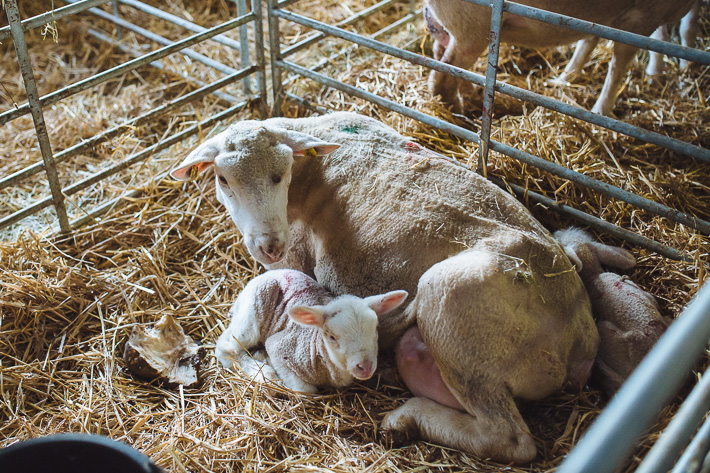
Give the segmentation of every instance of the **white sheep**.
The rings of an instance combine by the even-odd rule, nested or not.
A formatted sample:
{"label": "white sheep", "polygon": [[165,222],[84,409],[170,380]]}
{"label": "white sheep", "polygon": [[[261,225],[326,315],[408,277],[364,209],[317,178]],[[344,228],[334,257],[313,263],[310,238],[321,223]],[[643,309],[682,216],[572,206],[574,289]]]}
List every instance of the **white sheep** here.
{"label": "white sheep", "polygon": [[[435,58],[451,65],[466,69],[470,68],[489,46],[491,8],[462,0],[424,0],[426,25],[435,41],[434,50]],[[585,0],[520,0],[519,3],[647,36],[652,34],[659,26],[681,19],[698,0],[599,0],[592,2]],[[573,57],[558,81],[563,83],[579,74],[599,38],[566,28],[515,15],[504,13],[500,35],[500,42],[530,48],[554,47],[578,41]],[[603,87],[591,112],[612,116],[615,101],[620,91],[626,69],[639,48],[615,42],[613,55]],[[462,111],[464,98],[472,88],[469,82],[443,72],[432,71],[428,82],[433,94],[440,95],[444,101]]]}
{"label": "white sheep", "polygon": [[515,399],[538,400],[581,378],[594,360],[599,340],[585,286],[560,245],[518,200],[484,178],[420,146],[375,119],[344,112],[315,117],[238,122],[196,148],[171,174],[181,180],[214,165],[217,197],[227,208],[253,257],[269,268],[294,268],[312,276],[334,294],[370,295],[401,288],[416,296],[404,311],[394,311],[378,320],[379,349],[392,351],[405,331],[415,323],[448,389],[465,412],[426,399],[430,386],[426,378],[416,391],[422,396],[411,399],[383,419],[383,429],[402,433],[503,462],[528,462],[536,456],[535,442],[516,406]]}
{"label": "white sheep", "polygon": [[372,376],[377,366],[377,327],[378,317],[400,306],[407,297],[406,291],[393,291],[385,294],[361,298],[349,295],[334,297],[322,286],[305,274],[292,270],[272,270],[254,278],[244,288],[230,310],[231,322],[216,344],[216,356],[223,366],[230,368],[235,362],[249,374],[270,379],[274,377],[269,365],[253,359],[248,351],[263,343],[271,365],[285,386],[292,390],[313,393],[320,387],[343,387],[352,383],[354,379],[365,380]]}

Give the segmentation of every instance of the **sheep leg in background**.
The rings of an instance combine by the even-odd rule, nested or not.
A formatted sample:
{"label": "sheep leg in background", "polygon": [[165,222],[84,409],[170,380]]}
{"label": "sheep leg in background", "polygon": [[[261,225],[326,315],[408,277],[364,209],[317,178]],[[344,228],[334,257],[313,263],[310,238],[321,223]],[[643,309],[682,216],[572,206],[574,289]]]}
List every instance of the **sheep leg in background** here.
{"label": "sheep leg in background", "polygon": [[621,85],[629,63],[630,63],[639,48],[621,43],[615,42],[613,55],[605,81],[602,90],[598,99],[591,111],[600,114],[608,116],[612,116],[615,102],[621,90]]}
{"label": "sheep leg in background", "polygon": [[387,414],[382,423],[382,428],[386,436],[391,436],[394,443],[419,438],[441,445],[445,445],[482,458],[507,458],[517,462],[529,462],[536,456],[535,442],[511,397],[502,396],[495,401],[471,406],[469,410],[470,414],[444,406],[429,399],[417,397],[410,399],[397,409]]}
{"label": "sheep leg in background", "polygon": [[[462,112],[464,109],[463,97],[470,94],[473,86],[467,81],[439,71],[432,70],[429,77],[429,87],[434,95],[440,95],[444,102],[452,104],[455,112]],[[476,59],[481,56],[488,46],[487,40],[472,43],[466,38],[459,39],[450,37],[448,44],[443,55],[440,60],[447,64],[465,69],[471,68]]]}
{"label": "sheep leg in background", "polygon": [[[680,30],[681,44],[684,46],[693,48],[695,47],[698,30],[698,24],[700,12],[700,0],[697,0],[688,13],[681,19]],[[689,65],[689,61],[680,58],[680,67],[682,71]]]}
{"label": "sheep leg in background", "polygon": [[[646,75],[651,76],[656,76],[661,73],[662,73],[665,68],[662,54],[654,51],[649,51],[649,59],[646,71]],[[670,41],[670,37],[667,25],[662,25],[657,28],[651,36],[652,39],[664,41]]]}
{"label": "sheep leg in background", "polygon": [[579,40],[576,45],[572,58],[561,75],[554,82],[561,85],[565,85],[569,82],[573,81],[581,72],[589,56],[598,43],[600,38],[594,37]]}
{"label": "sheep leg in background", "polygon": [[450,41],[450,36],[449,34],[438,21],[433,14],[428,6],[425,6],[424,11],[424,16],[426,29],[430,34],[434,42],[433,47],[433,56],[435,60],[440,60],[444,53]]}

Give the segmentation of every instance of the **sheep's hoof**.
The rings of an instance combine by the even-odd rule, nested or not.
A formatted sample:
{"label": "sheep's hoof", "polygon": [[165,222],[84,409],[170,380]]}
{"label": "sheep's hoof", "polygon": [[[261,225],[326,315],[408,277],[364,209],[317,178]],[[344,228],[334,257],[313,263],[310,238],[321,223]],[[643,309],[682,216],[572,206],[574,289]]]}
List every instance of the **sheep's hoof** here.
{"label": "sheep's hoof", "polygon": [[402,407],[388,413],[383,420],[379,433],[382,443],[389,448],[395,448],[407,445],[419,438],[419,431],[415,419],[402,411]]}

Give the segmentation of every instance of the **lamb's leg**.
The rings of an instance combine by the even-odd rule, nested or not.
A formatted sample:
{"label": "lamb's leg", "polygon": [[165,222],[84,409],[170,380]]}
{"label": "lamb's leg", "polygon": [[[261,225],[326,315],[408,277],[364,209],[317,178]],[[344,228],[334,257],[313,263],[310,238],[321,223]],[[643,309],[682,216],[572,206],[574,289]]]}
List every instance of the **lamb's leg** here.
{"label": "lamb's leg", "polygon": [[276,374],[273,370],[265,361],[261,361],[254,357],[249,351],[258,346],[260,342],[259,324],[256,315],[256,309],[250,299],[251,295],[244,291],[230,309],[231,319],[230,325],[219,338],[216,344],[215,353],[218,360],[223,367],[230,369],[236,364],[251,377],[258,381],[262,382],[266,379],[276,379]]}
{"label": "lamb's leg", "polygon": [[561,85],[565,85],[569,82],[573,81],[576,76],[581,72],[589,56],[596,46],[598,44],[599,38],[595,37],[579,40],[576,45],[572,58],[561,75],[554,82]]}
{"label": "lamb's leg", "polygon": [[403,405],[386,415],[382,423],[382,428],[386,435],[390,434],[395,441],[401,438],[415,439],[420,438],[435,443],[448,446],[484,458],[489,457],[494,459],[519,463],[530,462],[536,455],[536,448],[533,438],[518,411],[512,399],[503,397],[492,403],[477,405],[472,410],[472,415],[439,404],[429,399],[416,397],[409,400]]}
{"label": "lamb's leg", "polygon": [[[698,0],[694,4],[688,13],[681,19],[680,30],[681,42],[683,46],[690,47],[695,47],[698,29],[698,25],[700,10],[700,1]],[[680,67],[682,71],[688,66],[689,61],[682,59],[680,61]]]}
{"label": "lamb's leg", "polygon": [[[457,78],[443,72],[433,70],[430,75],[429,80],[429,87],[433,95],[440,95],[442,99],[445,103],[451,104],[456,112],[462,112],[464,109],[463,98],[471,87],[470,82]],[[486,39],[479,40],[478,38],[468,39],[463,41],[451,36],[441,61],[447,64],[465,69],[469,69],[487,48],[488,44]]]}
{"label": "lamb's leg", "polygon": [[600,95],[591,112],[608,116],[612,116],[615,103],[621,88],[621,84],[629,63],[633,58],[638,48],[621,43],[614,43],[614,50],[612,59],[610,63],[608,72]]}

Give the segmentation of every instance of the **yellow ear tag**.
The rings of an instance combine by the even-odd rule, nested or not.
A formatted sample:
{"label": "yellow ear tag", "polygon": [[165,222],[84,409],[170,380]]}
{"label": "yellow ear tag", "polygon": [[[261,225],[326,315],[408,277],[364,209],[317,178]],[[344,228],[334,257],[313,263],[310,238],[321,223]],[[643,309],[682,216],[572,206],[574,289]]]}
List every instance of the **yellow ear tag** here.
{"label": "yellow ear tag", "polygon": [[199,173],[199,169],[198,165],[193,165],[190,170],[190,179],[191,181],[196,179],[198,177]]}
{"label": "yellow ear tag", "polygon": [[317,158],[317,152],[315,148],[312,148],[304,150],[304,156],[315,158]]}

